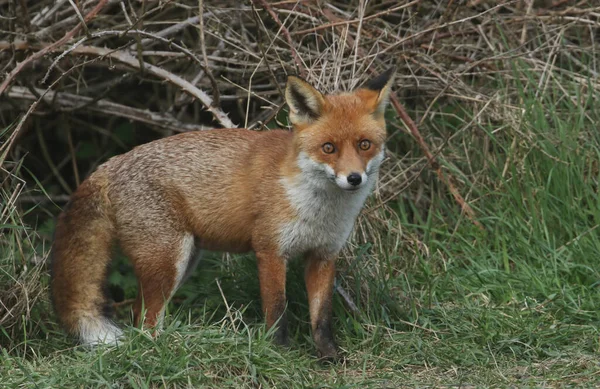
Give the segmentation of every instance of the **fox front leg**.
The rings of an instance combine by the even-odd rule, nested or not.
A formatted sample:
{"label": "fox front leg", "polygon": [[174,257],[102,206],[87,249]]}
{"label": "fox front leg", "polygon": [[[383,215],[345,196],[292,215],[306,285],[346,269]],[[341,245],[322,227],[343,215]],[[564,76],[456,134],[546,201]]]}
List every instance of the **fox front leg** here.
{"label": "fox front leg", "polygon": [[336,360],[338,357],[337,347],[333,336],[332,327],[332,298],[335,273],[335,256],[324,256],[312,254],[307,257],[305,272],[305,281],[308,295],[312,333],[314,341],[318,350],[319,357],[329,360]]}
{"label": "fox front leg", "polygon": [[277,324],[274,335],[274,340],[278,345],[287,346],[289,345],[287,316],[285,312],[286,302],[285,290],[286,280],[286,261],[278,255],[271,252],[256,252],[257,259],[262,307],[267,326],[269,329]]}

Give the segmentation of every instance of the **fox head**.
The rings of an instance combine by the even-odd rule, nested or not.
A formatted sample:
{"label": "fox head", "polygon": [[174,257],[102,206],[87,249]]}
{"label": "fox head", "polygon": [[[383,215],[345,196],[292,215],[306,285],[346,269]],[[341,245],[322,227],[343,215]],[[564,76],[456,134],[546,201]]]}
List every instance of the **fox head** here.
{"label": "fox head", "polygon": [[384,157],[384,144],[386,137],[384,114],[389,98],[395,68],[391,68],[352,92],[336,95],[324,95],[305,81],[295,76],[289,76],[285,93],[286,101],[290,109],[289,117],[295,133],[294,140],[297,156],[297,165],[305,177],[326,185],[333,185],[345,191],[351,192],[374,185],[380,163]]}

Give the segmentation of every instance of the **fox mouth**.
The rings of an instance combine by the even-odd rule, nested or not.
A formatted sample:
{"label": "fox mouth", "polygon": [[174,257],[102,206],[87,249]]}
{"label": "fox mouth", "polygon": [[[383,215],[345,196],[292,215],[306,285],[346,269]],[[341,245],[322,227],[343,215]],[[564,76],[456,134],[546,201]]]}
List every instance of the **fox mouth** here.
{"label": "fox mouth", "polygon": [[335,178],[331,180],[334,185],[339,189],[340,189],[344,192],[349,193],[355,193],[359,191],[365,186],[362,184],[354,186],[343,186],[338,183],[335,179]]}
{"label": "fox mouth", "polygon": [[355,193],[360,191],[360,189],[364,188],[365,184],[365,182],[355,186],[347,185],[340,185],[335,175],[327,174],[326,175],[328,181],[343,192],[348,193]]}

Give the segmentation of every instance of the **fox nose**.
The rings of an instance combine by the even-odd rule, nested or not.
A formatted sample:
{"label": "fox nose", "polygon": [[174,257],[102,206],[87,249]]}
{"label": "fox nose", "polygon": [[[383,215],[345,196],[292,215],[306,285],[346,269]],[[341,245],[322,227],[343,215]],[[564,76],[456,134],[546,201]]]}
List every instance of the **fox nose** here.
{"label": "fox nose", "polygon": [[362,180],[362,179],[361,175],[355,172],[354,172],[347,176],[347,182],[353,186],[357,186],[361,184]]}

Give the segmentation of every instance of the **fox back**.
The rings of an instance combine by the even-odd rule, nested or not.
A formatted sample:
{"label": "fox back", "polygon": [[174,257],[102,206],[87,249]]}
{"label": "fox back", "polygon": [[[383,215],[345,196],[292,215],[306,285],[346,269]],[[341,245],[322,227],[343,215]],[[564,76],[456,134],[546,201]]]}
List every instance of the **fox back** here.
{"label": "fox back", "polygon": [[384,154],[385,131],[384,110],[388,99],[393,73],[392,69],[353,92],[335,95],[324,95],[298,77],[289,77],[286,92],[293,131],[251,131],[243,129],[226,129],[180,134],[142,145],[101,165],[77,190],[58,221],[53,249],[52,282],[53,301],[59,318],[68,331],[79,336],[84,343],[115,342],[121,337],[121,330],[104,315],[102,288],[110,261],[110,248],[116,241],[131,261],[138,279],[139,291],[133,310],[136,322],[153,328],[159,324],[166,303],[195,266],[196,251],[203,250],[256,253],[263,308],[268,328],[276,324],[275,342],[287,344],[287,325],[285,315],[285,276],[288,261],[295,257],[304,257],[313,336],[320,356],[334,358],[337,353],[331,330],[331,301],[336,257],[346,241],[369,193],[373,190]]}

